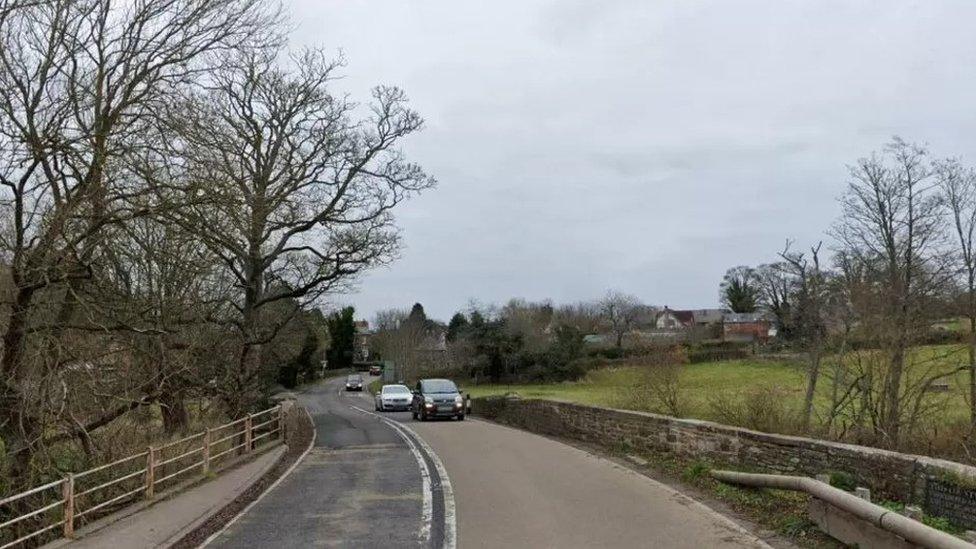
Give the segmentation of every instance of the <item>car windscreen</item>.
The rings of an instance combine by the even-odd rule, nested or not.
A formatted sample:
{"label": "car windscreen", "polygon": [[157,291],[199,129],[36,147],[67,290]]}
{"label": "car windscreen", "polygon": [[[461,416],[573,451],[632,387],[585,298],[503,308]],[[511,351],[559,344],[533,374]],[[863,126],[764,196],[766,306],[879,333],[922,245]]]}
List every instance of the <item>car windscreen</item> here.
{"label": "car windscreen", "polygon": [[349,376],[347,379],[348,382],[357,382],[361,381],[362,378],[359,376]]}
{"label": "car windscreen", "polygon": [[382,391],[385,394],[408,394],[410,393],[409,389],[404,386],[385,386]]}
{"label": "car windscreen", "polygon": [[454,383],[448,380],[430,380],[423,382],[422,386],[424,393],[454,393],[458,392]]}

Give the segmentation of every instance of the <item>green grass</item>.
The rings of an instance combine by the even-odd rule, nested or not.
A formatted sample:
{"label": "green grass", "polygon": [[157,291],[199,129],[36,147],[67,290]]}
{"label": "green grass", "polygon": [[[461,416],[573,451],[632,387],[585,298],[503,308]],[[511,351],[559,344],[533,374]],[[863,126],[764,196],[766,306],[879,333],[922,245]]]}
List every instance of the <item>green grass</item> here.
{"label": "green grass", "polygon": [[932,327],[936,329],[941,329],[953,332],[964,332],[969,330],[969,321],[965,318],[948,318],[933,323]]}
{"label": "green grass", "polygon": [[[714,419],[709,403],[717,395],[722,394],[730,400],[747,398],[758,386],[773,386],[788,399],[790,406],[799,409],[805,390],[805,368],[803,364],[781,360],[767,360],[747,359],[691,364],[684,367],[680,383],[688,411],[685,415],[702,419]],[[506,384],[469,386],[464,389],[474,397],[497,395],[514,392],[523,398],[537,398],[565,401],[589,405],[611,407],[627,407],[626,401],[620,396],[639,382],[641,367],[623,365],[592,370],[581,381],[549,384],[510,385]],[[914,351],[915,361],[924,364],[920,369],[947,371],[966,362],[967,356],[964,347],[956,345],[920,347]],[[947,421],[966,419],[968,415],[965,394],[969,373],[962,371],[949,378],[949,393],[932,393],[931,399],[945,399],[945,414],[941,417]],[[816,404],[823,409],[829,401],[829,358],[822,367],[824,373],[819,385]]]}

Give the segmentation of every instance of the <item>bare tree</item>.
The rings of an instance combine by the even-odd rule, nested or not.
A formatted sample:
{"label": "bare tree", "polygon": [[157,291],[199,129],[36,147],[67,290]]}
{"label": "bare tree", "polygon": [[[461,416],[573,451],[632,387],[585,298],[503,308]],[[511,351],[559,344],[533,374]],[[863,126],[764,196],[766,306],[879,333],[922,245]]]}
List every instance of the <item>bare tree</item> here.
{"label": "bare tree", "polygon": [[641,313],[641,302],[637,297],[612,290],[598,303],[603,318],[614,335],[616,348],[621,348],[624,335],[630,331]]}
{"label": "bare tree", "polygon": [[591,334],[595,333],[600,329],[602,321],[600,308],[598,304],[591,302],[580,302],[571,304],[559,306],[554,310],[554,324],[561,324],[574,327],[585,334]]}
{"label": "bare tree", "polygon": [[773,315],[777,325],[778,337],[788,340],[792,339],[794,326],[793,311],[795,292],[795,279],[790,272],[790,265],[782,262],[761,265],[754,270],[756,285],[758,292],[758,302]]}
{"label": "bare tree", "polygon": [[786,270],[794,279],[791,285],[795,290],[790,299],[794,304],[793,319],[794,336],[807,356],[807,385],[804,398],[801,420],[804,432],[809,430],[817,384],[819,380],[826,333],[826,322],[825,315],[828,285],[826,272],[821,269],[820,254],[821,244],[811,247],[809,255],[791,251],[788,242],[786,248],[780,254]]}
{"label": "bare tree", "polygon": [[[403,91],[392,87],[376,87],[367,118],[355,120],[356,105],[330,92],[330,84],[340,63],[328,60],[313,50],[294,57],[295,71],[280,68],[273,53],[233,55],[212,76],[212,87],[207,94],[187,97],[169,117],[181,138],[174,153],[186,158],[186,201],[194,204],[174,212],[178,222],[195,229],[235,280],[241,291],[233,303],[238,315],[232,320],[240,336],[241,352],[224,377],[225,399],[230,411],[244,411],[260,394],[260,347],[273,339],[281,324],[262,317],[263,308],[280,300],[295,299],[306,304],[327,292],[345,289],[360,271],[394,259],[400,241],[390,211],[410,196],[434,185],[418,165],[407,162],[397,150],[400,140],[422,128],[422,118],[407,107]],[[193,196],[206,187],[206,199],[194,202]]]}
{"label": "bare tree", "polygon": [[522,344],[523,348],[531,352],[540,352],[548,347],[551,339],[550,334],[554,312],[551,302],[533,303],[528,302],[523,299],[512,299],[501,309],[500,314],[504,321],[505,329],[513,336],[518,337]]}
{"label": "bare tree", "polygon": [[964,281],[965,299],[963,307],[964,313],[969,322],[968,360],[969,378],[969,399],[971,428],[976,431],[976,247],[976,238],[976,171],[966,167],[957,159],[948,159],[935,163],[934,169],[955,235],[956,259],[957,267]]}
{"label": "bare tree", "polygon": [[77,317],[82,306],[77,289],[91,279],[108,230],[149,214],[157,207],[135,176],[134,158],[145,152],[145,136],[159,107],[168,102],[173,90],[189,84],[208,68],[204,54],[260,43],[263,25],[276,19],[258,0],[149,0],[119,6],[107,0],[71,0],[50,2],[0,1],[0,207],[3,221],[0,255],[12,288],[4,310],[0,372],[5,380],[0,407],[3,437],[17,455],[28,457],[49,425],[42,407],[58,398],[45,392],[66,364],[57,342],[70,335],[69,324]]}
{"label": "bare tree", "polygon": [[850,170],[851,180],[842,201],[843,214],[832,230],[848,256],[864,266],[879,283],[876,290],[883,294],[883,309],[870,320],[879,343],[888,358],[880,423],[884,435],[893,446],[898,444],[904,411],[901,407],[905,366],[908,350],[919,334],[927,328],[922,310],[925,300],[937,290],[944,276],[938,248],[942,234],[942,209],[940,197],[934,190],[927,161],[927,151],[922,147],[896,138],[884,148],[884,153],[860,159]]}

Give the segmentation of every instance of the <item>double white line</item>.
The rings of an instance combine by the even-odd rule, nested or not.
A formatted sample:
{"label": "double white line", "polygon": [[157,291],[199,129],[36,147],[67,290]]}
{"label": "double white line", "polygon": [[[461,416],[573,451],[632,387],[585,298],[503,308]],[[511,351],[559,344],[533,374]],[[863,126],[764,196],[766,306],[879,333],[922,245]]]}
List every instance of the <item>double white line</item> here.
{"label": "double white line", "polygon": [[420,469],[422,480],[422,523],[420,531],[420,538],[425,544],[429,544],[433,519],[431,474],[423,454],[430,457],[440,479],[444,505],[444,532],[443,549],[455,549],[457,540],[456,531],[456,512],[452,486],[445,468],[436,454],[430,447],[415,431],[404,425],[354,405],[349,405],[354,409],[362,413],[376,417],[394,429],[407,444],[414,456]]}

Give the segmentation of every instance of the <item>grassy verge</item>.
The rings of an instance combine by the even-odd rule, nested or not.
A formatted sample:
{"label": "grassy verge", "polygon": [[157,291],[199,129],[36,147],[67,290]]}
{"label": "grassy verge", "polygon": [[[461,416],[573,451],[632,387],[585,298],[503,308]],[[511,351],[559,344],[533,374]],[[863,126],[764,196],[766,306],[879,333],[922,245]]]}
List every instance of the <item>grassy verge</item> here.
{"label": "grassy verge", "polygon": [[714,465],[706,461],[684,459],[671,454],[637,454],[624,443],[614,448],[604,450],[612,456],[629,462],[634,455],[648,462],[644,465],[630,467],[648,472],[652,478],[660,479],[721,512],[733,515],[752,523],[756,527],[774,532],[782,538],[800,547],[815,548],[838,548],[844,546],[821,531],[807,516],[808,495],[796,492],[739,487],[719,482],[708,474]]}
{"label": "grassy verge", "polygon": [[368,382],[367,389],[370,393],[375,395],[377,393],[382,389],[384,383],[381,378],[377,378],[369,383]]}

